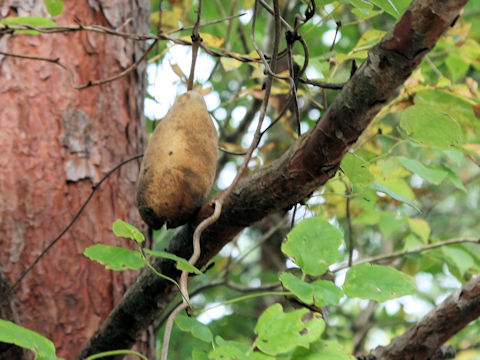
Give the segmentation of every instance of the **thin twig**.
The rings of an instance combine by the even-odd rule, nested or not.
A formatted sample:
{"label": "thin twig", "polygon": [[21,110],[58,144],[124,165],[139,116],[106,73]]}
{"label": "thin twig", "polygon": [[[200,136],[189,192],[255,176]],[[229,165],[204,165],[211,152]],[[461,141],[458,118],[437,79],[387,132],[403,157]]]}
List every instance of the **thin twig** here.
{"label": "thin twig", "polygon": [[300,82],[311,85],[326,89],[340,90],[343,88],[346,83],[331,83],[320,81],[312,80],[304,78],[300,78]]}
{"label": "thin twig", "polygon": [[[425,245],[417,248],[398,251],[392,253],[380,255],[360,260],[353,263],[352,265],[359,265],[365,263],[373,263],[382,262],[400,257],[407,255],[419,253],[441,247],[461,243],[475,243],[480,244],[480,238],[457,238],[439,242]],[[350,266],[347,265],[343,265],[331,271],[336,272],[346,269]]]}
{"label": "thin twig", "polygon": [[[238,14],[226,16],[221,19],[215,20],[201,24],[200,23],[199,27],[205,27],[213,25],[231,20],[246,15],[246,11]],[[182,27],[175,30],[169,31],[168,34],[171,34],[179,32],[186,30],[190,30],[194,28],[194,26],[185,26],[187,27]]]}
{"label": "thin twig", "polygon": [[[13,33],[19,30],[34,30],[46,34],[85,31],[95,32],[139,41],[154,40],[160,39],[161,40],[170,40],[169,35],[186,30],[194,29],[194,26],[181,27],[165,33],[161,33],[157,35],[147,34],[137,34],[122,32],[117,30],[125,25],[123,25],[116,29],[109,28],[99,25],[83,25],[79,24],[78,26],[69,25],[55,26],[35,26],[26,24],[18,25],[6,25],[0,24],[0,35]],[[245,12],[204,23],[199,25],[199,27],[205,27],[213,25],[245,15]]]}
{"label": "thin twig", "polygon": [[69,72],[71,78],[72,84],[75,88],[74,79],[74,74],[73,70],[68,67],[62,63],[61,63],[59,58],[50,58],[38,56],[29,55],[13,53],[0,50],[0,55],[25,59],[49,62],[55,64],[59,66],[68,72]]}
{"label": "thin twig", "polygon": [[202,40],[202,39],[199,33],[199,27],[201,18],[202,4],[202,0],[198,0],[197,17],[196,22],[193,29],[191,37],[192,41],[192,57],[190,73],[188,80],[187,89],[189,91],[193,90],[194,79],[194,75],[199,46]]}
{"label": "thin twig", "polygon": [[353,256],[354,244],[354,240],[353,227],[351,215],[351,191],[345,181],[345,185],[347,189],[346,206],[346,215],[348,226],[349,231],[348,236],[349,243],[348,248],[348,266],[351,267],[352,265]]}
{"label": "thin twig", "polygon": [[23,272],[13,285],[12,290],[18,285],[21,281],[32,269],[40,260],[69,230],[79,217],[92,198],[95,193],[105,180],[113,173],[124,165],[132,161],[143,157],[143,154],[139,154],[123,161],[117,165],[105,174],[103,178],[96,184],[92,186],[92,190],[90,194],[86,200],[78,211],[74,216],[71,221],[59,235],[52,241],[48,245],[40,254]]}
{"label": "thin twig", "polygon": [[148,54],[154,47],[157,44],[158,40],[155,40],[142,55],[137,61],[130,65],[127,69],[111,77],[95,81],[90,80],[86,83],[80,85],[75,82],[75,76],[73,70],[68,67],[59,61],[59,58],[50,58],[35,56],[28,55],[18,54],[2,51],[0,53],[2,55],[33,60],[44,61],[56,64],[69,73],[72,87],[76,89],[84,89],[90,87],[101,85],[112,82],[121,78],[128,74],[137,68],[140,63],[145,59]]}
{"label": "thin twig", "polygon": [[220,146],[219,145],[218,150],[219,150],[224,153],[231,155],[246,155],[247,153],[246,151],[238,152],[231,151],[227,149]]}
{"label": "thin twig", "polygon": [[[269,291],[277,289],[281,286],[280,282],[271,283],[267,283],[257,287],[251,287],[239,285],[235,283],[229,281],[225,279],[217,280],[200,286],[194,290],[189,293],[192,298],[201,293],[207,290],[215,287],[224,286],[236,291],[243,293],[251,293]],[[173,307],[159,318],[155,323],[155,333],[170,316],[174,309],[181,305],[183,300],[179,300]]]}
{"label": "thin twig", "polygon": [[[140,35],[120,32],[104,27],[98,25],[86,26],[81,25],[77,26],[38,27],[29,25],[22,25],[10,26],[0,25],[0,35],[6,33],[10,33],[16,30],[35,30],[44,33],[69,32],[80,31],[90,31],[118,36],[130,39],[142,41],[149,40],[155,40],[153,42],[139,60],[134,63],[125,70],[118,74],[105,79],[94,81],[90,81],[81,85],[75,83],[75,78],[73,70],[68,67],[64,64],[60,62],[58,58],[50,58],[20,54],[2,51],[0,51],[0,55],[15,57],[33,60],[45,61],[57,64],[70,74],[72,87],[78,89],[82,89],[94,86],[102,85],[116,80],[128,74],[138,67],[139,64],[143,61],[159,40],[167,40],[179,45],[192,46],[195,42],[175,38],[166,33],[160,33],[157,35]],[[238,61],[247,63],[252,62],[258,62],[260,60],[228,51],[220,51],[211,49],[202,43],[198,45],[208,54],[215,57],[223,57],[232,58]]]}
{"label": "thin twig", "polygon": [[[272,16],[275,16],[275,11],[263,0],[259,0],[260,5],[266,9]],[[281,24],[287,28],[285,29],[292,31],[293,29],[286,20],[281,17],[280,18]]]}
{"label": "thin twig", "polygon": [[264,234],[262,236],[257,242],[256,240],[256,244],[242,254],[231,263],[233,264],[238,264],[240,263],[253,251],[264,244],[273,234],[282,228],[287,226],[288,224],[288,217],[284,216],[282,220],[278,222],[272,227]]}
{"label": "thin twig", "polygon": [[294,71],[292,56],[292,49],[293,43],[287,42],[287,54],[288,60],[289,70],[291,81],[290,87],[291,89],[291,96],[293,100],[294,108],[295,119],[297,126],[297,135],[300,136],[301,134],[300,116],[299,111],[297,96],[297,84],[296,77]]}

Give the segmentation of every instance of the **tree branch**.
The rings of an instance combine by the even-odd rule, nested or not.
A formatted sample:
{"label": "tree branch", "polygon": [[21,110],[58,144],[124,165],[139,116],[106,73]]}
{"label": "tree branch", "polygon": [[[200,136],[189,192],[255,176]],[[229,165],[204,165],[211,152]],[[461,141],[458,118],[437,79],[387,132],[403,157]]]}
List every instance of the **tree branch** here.
{"label": "tree branch", "polygon": [[[203,266],[227,243],[244,228],[276,211],[289,208],[306,197],[335,174],[343,157],[350,147],[355,142],[391,95],[405,81],[458,15],[467,0],[414,0],[392,30],[370,51],[367,59],[346,84],[314,128],[300,137],[294,145],[278,160],[241,181],[231,196],[225,201],[221,217],[202,234],[202,254],[196,265]],[[80,358],[102,351],[130,347],[155,317],[162,313],[175,294],[172,284],[157,277],[149,271],[145,271],[127,292],[118,305],[95,333],[81,353]],[[192,253],[192,231],[196,224],[186,224],[172,239],[167,251],[188,259]],[[176,278],[180,275],[173,262],[158,258],[154,266],[161,272],[168,276]],[[197,223],[211,215],[212,208],[207,203],[198,214]]]}
{"label": "tree branch", "polygon": [[454,292],[402,335],[393,339],[389,345],[385,347],[377,347],[372,353],[377,360],[418,360],[427,359],[437,351],[443,343],[474,320],[480,316],[480,275],[468,282],[460,289]]}

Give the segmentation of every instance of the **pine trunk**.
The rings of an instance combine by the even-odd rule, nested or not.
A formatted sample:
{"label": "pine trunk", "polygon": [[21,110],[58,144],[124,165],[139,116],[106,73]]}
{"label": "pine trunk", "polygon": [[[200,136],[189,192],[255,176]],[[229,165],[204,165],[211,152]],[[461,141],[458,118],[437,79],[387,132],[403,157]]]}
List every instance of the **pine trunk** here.
{"label": "pine trunk", "polygon": [[[73,87],[69,72],[50,62],[0,55],[0,270],[12,285],[41,252],[70,222],[98,181],[119,162],[142,152],[144,127],[143,102],[145,87],[145,64],[123,78],[104,85],[78,90]],[[139,159],[127,164],[110,176],[97,191],[83,213],[65,235],[15,288],[14,303],[18,316],[9,315],[22,325],[51,339],[57,345],[57,356],[72,359],[119,300],[136,275],[130,272],[115,272],[107,270],[82,255],[85,248],[96,243],[124,246],[132,245],[114,236],[111,230],[112,222],[119,218],[139,226],[140,220],[134,205],[135,185],[139,169]],[[122,38],[94,32],[75,32],[37,35],[19,34],[0,36],[0,51],[57,59],[74,71],[74,83],[81,84],[109,77],[124,70],[143,54],[145,44]],[[60,25],[97,24],[127,32],[148,33],[149,1],[84,1],[66,1],[62,14],[54,20]],[[23,2],[3,0],[0,6],[0,19],[9,16],[48,16],[42,0]]]}

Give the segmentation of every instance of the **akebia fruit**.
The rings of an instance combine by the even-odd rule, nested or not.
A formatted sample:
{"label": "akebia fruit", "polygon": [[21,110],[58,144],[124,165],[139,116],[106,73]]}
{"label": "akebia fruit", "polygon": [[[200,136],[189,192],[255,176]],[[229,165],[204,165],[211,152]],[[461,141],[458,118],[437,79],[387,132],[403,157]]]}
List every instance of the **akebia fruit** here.
{"label": "akebia fruit", "polygon": [[194,91],[190,91],[177,98],[173,106],[164,118],[159,122],[148,143],[142,162],[137,188],[136,204],[143,219],[152,229],[158,229],[166,222],[168,228],[176,227],[188,222],[205,201],[212,187],[215,176],[217,159],[218,135],[207,109],[202,95]]}

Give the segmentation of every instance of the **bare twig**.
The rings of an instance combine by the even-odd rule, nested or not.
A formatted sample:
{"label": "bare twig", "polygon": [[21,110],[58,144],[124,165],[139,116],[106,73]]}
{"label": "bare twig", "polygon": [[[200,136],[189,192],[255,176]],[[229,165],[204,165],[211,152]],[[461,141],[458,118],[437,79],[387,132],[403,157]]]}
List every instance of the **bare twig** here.
{"label": "bare twig", "polygon": [[351,214],[351,208],[350,204],[351,200],[351,190],[346,182],[344,181],[347,190],[346,203],[346,215],[348,226],[349,231],[348,236],[349,243],[348,248],[348,266],[351,267],[352,265],[354,246],[354,238],[352,221]]}
{"label": "bare twig", "polygon": [[238,152],[231,151],[225,148],[219,146],[218,149],[222,152],[226,154],[233,155],[246,155],[247,153],[246,151]]}
{"label": "bare twig", "polygon": [[274,233],[283,228],[287,226],[288,226],[288,217],[284,216],[282,220],[278,222],[273,226],[265,233],[262,236],[255,244],[254,246],[253,246],[238,257],[233,263],[233,264],[237,264],[242,262],[249,254],[257,248],[263,245]]}
{"label": "bare twig", "polygon": [[140,63],[145,59],[148,54],[154,47],[157,44],[158,40],[155,40],[142,55],[140,58],[123,71],[115,75],[108,78],[95,81],[91,80],[84,84],[80,84],[80,85],[75,82],[75,76],[73,71],[68,67],[59,61],[59,58],[50,58],[18,54],[2,51],[0,53],[2,55],[13,57],[50,62],[56,64],[69,73],[71,80],[71,84],[73,88],[78,89],[84,89],[89,87],[101,85],[112,82],[121,78],[128,74],[137,68]]}
{"label": "bare twig", "polygon": [[194,75],[199,46],[202,40],[199,32],[199,28],[201,17],[202,4],[202,0],[199,0],[198,3],[197,13],[197,17],[196,22],[193,29],[191,37],[192,41],[192,57],[190,73],[188,81],[187,90],[190,91],[193,89],[194,79]]}
{"label": "bare twig", "polygon": [[[272,8],[263,0],[259,0],[259,4],[264,8],[273,16],[275,16],[275,12],[273,8]],[[286,27],[287,30],[293,30],[286,20],[281,17],[280,18],[281,24]]]}
{"label": "bare twig", "polygon": [[[15,30],[35,30],[44,33],[72,32],[81,31],[89,31],[111,35],[139,41],[154,40],[165,40],[170,41],[178,45],[191,46],[193,42],[183,39],[176,38],[170,35],[172,33],[183,30],[183,28],[167,33],[162,32],[157,35],[147,35],[127,33],[117,31],[98,25],[85,26],[81,25],[77,26],[38,27],[30,25],[20,25],[10,26],[0,25],[0,35],[6,33],[10,33]],[[203,43],[199,46],[208,54],[215,57],[223,57],[232,58],[238,61],[247,63],[252,62],[260,62],[260,58],[253,58],[228,51],[225,50],[221,51],[210,49]],[[207,25],[214,23],[212,22]]]}
{"label": "bare twig", "polygon": [[[168,32],[156,35],[148,34],[133,34],[119,31],[118,29],[124,26],[123,25],[116,29],[109,28],[99,25],[84,25],[78,24],[78,26],[71,25],[51,26],[35,26],[27,24],[17,25],[6,25],[0,24],[0,35],[13,33],[19,30],[34,30],[39,32],[48,34],[57,33],[75,32],[80,31],[87,31],[107,34],[108,35],[116,36],[138,41],[155,40],[159,39],[162,40],[170,40],[169,35],[186,30],[194,29],[194,26],[181,27]],[[246,14],[245,12],[234,15],[231,15],[224,18],[200,24],[199,27],[206,27],[230,20],[234,18],[240,17]]]}
{"label": "bare twig", "polygon": [[[199,24],[199,27],[205,27],[223,22],[225,22],[245,15],[246,13],[247,12],[243,12],[238,14],[226,16],[221,19],[215,20],[201,24]],[[195,25],[193,26],[181,27],[181,28],[174,30],[168,32],[168,34],[171,34],[182,31],[187,30],[193,29]]]}
{"label": "bare twig", "polygon": [[[200,286],[194,290],[190,292],[190,296],[193,297],[207,290],[215,287],[224,286],[236,291],[243,293],[251,293],[268,291],[272,291],[282,286],[280,282],[271,283],[267,283],[257,287],[249,287],[236,284],[225,279],[220,280],[216,280]],[[156,332],[170,316],[173,311],[182,304],[182,300],[179,300],[170,310],[163,314],[159,320],[155,322],[155,326]]]}
{"label": "bare twig", "polygon": [[[417,248],[398,251],[387,254],[384,254],[360,260],[353,263],[353,265],[359,265],[365,263],[376,263],[394,259],[400,257],[407,255],[419,253],[441,247],[461,243],[475,243],[480,244],[480,238],[464,238],[462,237],[425,245]],[[332,271],[337,272],[343,270],[349,267],[348,265],[343,265]]]}
{"label": "bare twig", "polygon": [[51,241],[48,245],[32,263],[24,270],[20,276],[15,282],[12,287],[13,290],[21,281],[32,269],[40,260],[69,230],[79,217],[92,198],[95,193],[105,180],[113,173],[124,165],[132,161],[143,157],[143,154],[139,154],[123,161],[117,165],[105,174],[103,178],[96,184],[92,186],[92,190],[88,197],[76,214],[74,216],[71,221],[59,235],[55,239]]}
{"label": "bare twig", "polygon": [[[153,42],[139,59],[122,72],[108,78],[94,81],[91,80],[84,84],[76,84],[73,70],[64,64],[57,58],[50,58],[20,54],[2,51],[0,51],[0,55],[15,57],[26,59],[50,62],[56,64],[69,73],[71,80],[72,87],[79,89],[83,89],[94,86],[102,85],[116,80],[123,77],[136,69],[141,62],[145,59],[148,54],[156,45],[159,40],[168,40],[181,45],[192,46],[192,58],[196,58],[198,47],[202,47],[206,53],[216,57],[226,57],[233,58],[241,62],[257,62],[260,60],[227,51],[219,51],[208,48],[205,44],[201,43],[199,32],[200,25],[198,16],[196,25],[194,28],[194,36],[191,42],[181,39],[176,39],[166,33],[161,33],[156,36],[152,35],[140,35],[121,32],[110,29],[99,25],[85,26],[81,25],[75,26],[38,27],[30,25],[22,25],[10,26],[0,25],[0,35],[6,33],[11,33],[17,30],[35,30],[44,33],[71,32],[78,31],[90,31],[108,34],[135,40],[154,40]],[[192,61],[191,75],[189,79],[189,89],[193,88],[193,76],[195,61]],[[226,20],[222,19],[213,23],[215,23]],[[212,23],[202,24],[204,26],[212,24]]]}
{"label": "bare twig", "polygon": [[346,83],[337,83],[339,84],[325,82],[307,79],[306,78],[302,78],[299,80],[303,83],[316,86],[322,88],[326,89],[341,90],[345,84]]}

